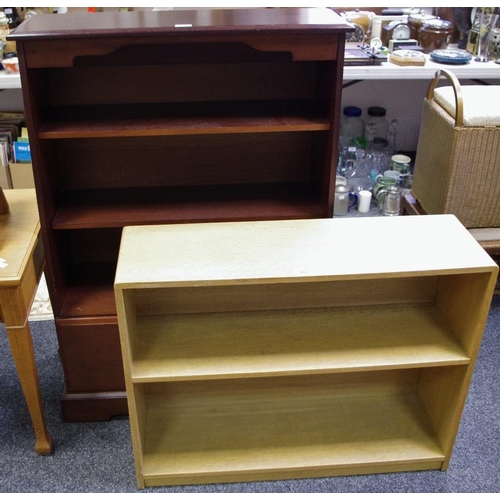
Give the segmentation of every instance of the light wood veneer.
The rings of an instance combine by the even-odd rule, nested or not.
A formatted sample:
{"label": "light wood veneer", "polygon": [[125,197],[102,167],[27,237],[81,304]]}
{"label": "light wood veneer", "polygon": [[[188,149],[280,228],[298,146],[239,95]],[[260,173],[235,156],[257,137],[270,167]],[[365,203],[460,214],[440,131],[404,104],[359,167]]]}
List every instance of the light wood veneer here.
{"label": "light wood veneer", "polygon": [[125,227],[114,281],[138,486],[240,481],[427,469],[447,469],[499,268],[453,215],[413,217],[252,222]]}

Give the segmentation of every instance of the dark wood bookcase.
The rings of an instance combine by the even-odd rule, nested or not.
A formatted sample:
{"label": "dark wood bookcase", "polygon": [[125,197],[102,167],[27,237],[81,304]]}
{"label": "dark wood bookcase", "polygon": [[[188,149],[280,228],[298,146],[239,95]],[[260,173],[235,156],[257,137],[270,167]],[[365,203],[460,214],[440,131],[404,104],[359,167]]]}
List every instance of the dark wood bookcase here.
{"label": "dark wood bookcase", "polygon": [[319,218],[332,217],[345,35],[352,28],[329,9],[272,8],[262,9],[116,12],[36,16],[23,23],[9,36],[17,45],[42,230],[47,259],[47,282],[54,312],[65,383],[62,399],[63,417],[68,421],[102,420],[128,413],[113,286],[122,228],[131,225],[197,222]]}

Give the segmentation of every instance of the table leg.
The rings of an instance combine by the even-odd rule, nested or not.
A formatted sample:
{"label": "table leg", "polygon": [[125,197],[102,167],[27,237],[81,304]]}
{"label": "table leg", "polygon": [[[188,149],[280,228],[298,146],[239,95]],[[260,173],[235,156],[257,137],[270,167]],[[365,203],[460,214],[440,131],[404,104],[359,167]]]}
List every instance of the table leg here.
{"label": "table leg", "polygon": [[12,353],[33,425],[36,440],[34,450],[40,454],[50,454],[52,450],[52,438],[49,434],[46,427],[41,398],[39,387],[39,383],[30,328],[27,321],[24,327],[6,327]]}

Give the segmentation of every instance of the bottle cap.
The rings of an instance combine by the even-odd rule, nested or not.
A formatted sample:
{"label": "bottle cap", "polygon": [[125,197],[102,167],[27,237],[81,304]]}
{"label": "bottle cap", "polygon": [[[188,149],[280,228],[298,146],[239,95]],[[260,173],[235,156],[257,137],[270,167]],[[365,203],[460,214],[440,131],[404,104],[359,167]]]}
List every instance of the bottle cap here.
{"label": "bottle cap", "polygon": [[349,192],[349,188],[346,186],[342,184],[337,184],[335,188],[335,192],[338,193],[347,193]]}
{"label": "bottle cap", "polygon": [[350,117],[359,117],[363,114],[361,108],[353,106],[348,106],[344,108],[343,112],[345,116]]}
{"label": "bottle cap", "polygon": [[378,117],[384,117],[386,114],[386,109],[382,107],[375,106],[373,107],[369,107],[368,110],[368,115]]}

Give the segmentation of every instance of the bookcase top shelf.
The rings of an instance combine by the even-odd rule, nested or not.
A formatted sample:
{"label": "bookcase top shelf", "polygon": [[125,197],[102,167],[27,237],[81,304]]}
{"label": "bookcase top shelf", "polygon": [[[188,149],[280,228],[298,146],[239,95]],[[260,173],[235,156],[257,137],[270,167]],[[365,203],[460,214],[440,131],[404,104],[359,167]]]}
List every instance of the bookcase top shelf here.
{"label": "bookcase top shelf", "polygon": [[189,286],[195,284],[202,286],[232,284],[294,282],[340,279],[345,280],[393,275],[397,277],[441,273],[467,273],[493,270],[497,266],[475,240],[453,215],[434,215],[422,217],[368,218],[302,220],[213,223],[205,224],[145,226],[124,228],[115,286],[122,288],[134,288],[139,275],[142,286]]}
{"label": "bookcase top shelf", "polygon": [[241,34],[257,32],[308,33],[349,31],[353,29],[331,10],[326,8],[280,8],[250,9],[214,9],[167,11],[106,12],[84,17],[76,13],[59,16],[35,16],[27,22],[21,24],[8,38],[14,40],[26,40],[118,36],[127,36],[132,34],[136,37],[157,35],[166,36],[182,34]]}

